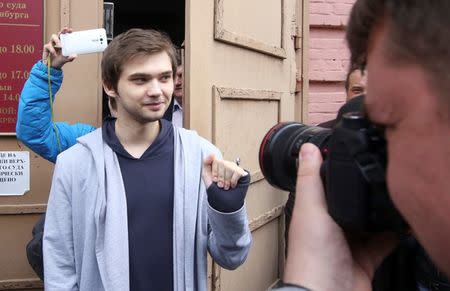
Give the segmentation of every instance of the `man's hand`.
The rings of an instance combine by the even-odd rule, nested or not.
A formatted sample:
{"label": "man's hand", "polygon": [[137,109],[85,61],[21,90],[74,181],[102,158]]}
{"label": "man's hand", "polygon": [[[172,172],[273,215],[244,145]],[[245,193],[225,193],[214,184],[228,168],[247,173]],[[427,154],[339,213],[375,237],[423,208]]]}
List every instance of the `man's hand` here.
{"label": "man's hand", "polygon": [[328,213],[323,186],[320,176],[320,167],[322,163],[322,158],[319,149],[312,144],[303,144],[299,156],[299,167],[297,179],[296,198],[289,234],[288,253],[284,278],[285,282],[301,285],[316,291],[338,290],[356,290],[360,291],[371,290],[372,277],[376,268],[393,248],[397,240],[394,235],[384,234],[364,239],[360,237],[349,239]]}
{"label": "man's hand", "polygon": [[213,183],[211,182],[216,182],[218,187],[227,190],[231,188],[235,188],[240,178],[247,175],[248,173],[234,162],[216,159],[212,153],[204,160],[203,164],[202,177],[207,189]]}
{"label": "man's hand", "polygon": [[42,60],[44,64],[47,64],[47,58],[50,57],[51,63],[51,67],[58,69],[61,69],[64,64],[68,62],[72,62],[78,55],[72,55],[67,57],[62,55],[61,48],[61,43],[59,37],[60,34],[71,33],[73,29],[65,27],[57,34],[52,34],[51,39],[48,43],[44,45],[43,49]]}

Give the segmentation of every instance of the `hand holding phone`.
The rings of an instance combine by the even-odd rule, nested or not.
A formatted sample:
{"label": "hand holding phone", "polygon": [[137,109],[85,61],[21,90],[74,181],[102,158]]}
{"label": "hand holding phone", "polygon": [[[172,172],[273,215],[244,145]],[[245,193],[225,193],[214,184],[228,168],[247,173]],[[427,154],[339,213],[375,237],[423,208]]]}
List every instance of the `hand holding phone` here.
{"label": "hand holding phone", "polygon": [[67,57],[76,54],[85,54],[98,52],[102,52],[107,46],[107,40],[106,33],[105,29],[101,28],[102,29],[97,29],[78,31],[70,33],[65,33],[60,35],[61,44],[62,50],[62,55]]}
{"label": "hand holding phone", "polygon": [[56,34],[52,34],[48,43],[45,44],[43,48],[42,58],[42,62],[46,65],[50,64],[52,68],[61,69],[64,64],[68,62],[72,62],[76,57],[76,55],[72,55],[67,57],[62,55],[61,48],[61,42],[59,36],[63,34],[72,33],[72,29],[68,27],[64,27],[61,31]]}

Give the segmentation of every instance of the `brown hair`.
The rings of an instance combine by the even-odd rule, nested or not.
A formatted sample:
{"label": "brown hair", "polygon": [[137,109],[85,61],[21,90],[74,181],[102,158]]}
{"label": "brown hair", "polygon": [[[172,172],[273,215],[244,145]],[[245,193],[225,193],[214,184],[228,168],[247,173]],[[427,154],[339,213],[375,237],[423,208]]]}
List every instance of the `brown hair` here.
{"label": "brown hair", "polygon": [[117,90],[117,85],[125,63],[136,57],[145,56],[163,52],[167,53],[171,61],[173,76],[176,74],[177,62],[175,49],[168,35],[159,31],[148,29],[131,29],[114,38],[104,52],[101,64],[102,76],[103,81],[107,87]]}
{"label": "brown hair", "polygon": [[429,83],[437,95],[446,103],[450,113],[450,19],[449,15],[450,7],[450,0],[357,0],[352,9],[348,25],[346,38],[351,52],[351,63],[363,68],[366,66],[369,36],[375,27],[382,22],[386,23],[389,43],[386,47],[387,56],[393,64],[419,64],[427,74]]}

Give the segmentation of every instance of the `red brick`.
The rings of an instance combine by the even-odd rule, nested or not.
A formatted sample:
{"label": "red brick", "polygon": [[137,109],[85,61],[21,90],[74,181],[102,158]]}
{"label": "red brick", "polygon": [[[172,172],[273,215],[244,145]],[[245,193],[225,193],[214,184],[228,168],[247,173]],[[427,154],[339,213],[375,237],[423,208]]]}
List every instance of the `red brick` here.
{"label": "red brick", "polygon": [[343,82],[346,76],[349,65],[349,53],[345,39],[345,32],[344,28],[347,22],[350,11],[355,0],[310,0],[310,23],[311,27],[310,36],[310,42],[309,63],[310,69],[309,76],[310,80],[309,93],[309,124],[315,124],[335,118],[337,110],[341,107],[345,100],[345,91]]}

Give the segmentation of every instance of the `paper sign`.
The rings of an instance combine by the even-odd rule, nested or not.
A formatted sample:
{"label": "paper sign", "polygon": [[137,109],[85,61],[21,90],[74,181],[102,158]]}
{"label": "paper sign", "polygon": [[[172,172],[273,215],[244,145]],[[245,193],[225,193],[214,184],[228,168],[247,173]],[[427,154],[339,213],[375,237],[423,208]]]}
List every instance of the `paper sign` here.
{"label": "paper sign", "polygon": [[0,196],[19,196],[23,195],[30,190],[30,157],[29,152],[23,151],[0,151]]}

